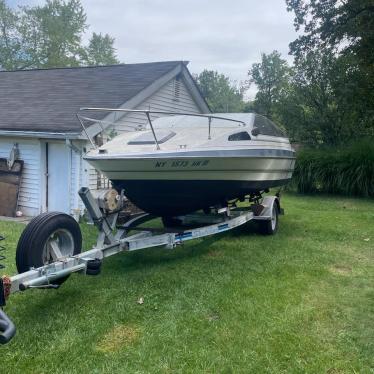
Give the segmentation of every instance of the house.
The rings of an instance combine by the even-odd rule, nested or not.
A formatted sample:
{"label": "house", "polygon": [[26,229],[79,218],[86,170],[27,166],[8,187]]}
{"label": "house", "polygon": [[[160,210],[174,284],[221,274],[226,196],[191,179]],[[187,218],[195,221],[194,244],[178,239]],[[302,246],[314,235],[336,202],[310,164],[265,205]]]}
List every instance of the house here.
{"label": "house", "polygon": [[[19,157],[24,163],[18,199],[18,209],[28,216],[34,216],[46,211],[60,211],[76,215],[82,212],[82,204],[77,193],[80,187],[85,186],[96,188],[100,185],[100,176],[81,158],[91,145],[75,115],[80,107],[98,107],[159,110],[181,112],[206,113],[210,111],[187,67],[187,63],[180,61],[161,62],[92,67],[63,68],[0,72],[0,158],[9,158],[12,149],[18,144]],[[128,113],[115,123],[111,131],[117,133],[134,130],[137,126],[144,126],[147,120],[145,116],[138,113]],[[102,129],[99,125],[87,127],[91,137],[99,136]],[[104,120],[104,130],[108,126]]]}

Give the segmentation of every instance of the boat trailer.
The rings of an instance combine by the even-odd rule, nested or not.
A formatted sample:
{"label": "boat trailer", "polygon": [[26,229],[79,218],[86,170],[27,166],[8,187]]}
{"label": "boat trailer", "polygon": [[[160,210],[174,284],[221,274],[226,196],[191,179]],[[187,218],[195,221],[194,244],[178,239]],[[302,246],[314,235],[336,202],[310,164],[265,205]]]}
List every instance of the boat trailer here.
{"label": "boat trailer", "polygon": [[253,199],[249,199],[250,203],[245,207],[232,206],[212,208],[211,211],[191,214],[164,221],[164,229],[147,228],[140,226],[151,220],[157,218],[146,213],[140,213],[121,225],[117,224],[119,214],[123,207],[125,196],[112,189],[102,190],[94,190],[84,187],[78,192],[93,223],[98,230],[96,245],[90,250],[81,252],[82,239],[79,225],[70,215],[57,212],[44,213],[34,218],[26,227],[19,240],[16,253],[16,263],[19,274],[10,277],[6,276],[0,277],[0,344],[6,344],[15,336],[16,329],[13,323],[3,310],[10,294],[35,288],[56,289],[73,273],[89,275],[99,275],[103,259],[118,253],[162,246],[172,249],[186,241],[221,233],[238,227],[252,220],[258,221],[259,231],[270,236],[277,231],[279,214],[283,214],[279,195]]}

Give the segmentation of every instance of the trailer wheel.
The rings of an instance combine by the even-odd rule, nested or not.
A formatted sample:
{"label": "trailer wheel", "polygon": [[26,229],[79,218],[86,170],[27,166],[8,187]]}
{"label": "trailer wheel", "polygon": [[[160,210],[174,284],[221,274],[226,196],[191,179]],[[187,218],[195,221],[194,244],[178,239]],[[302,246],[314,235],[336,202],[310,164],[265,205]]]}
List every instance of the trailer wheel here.
{"label": "trailer wheel", "polygon": [[273,235],[277,232],[279,221],[279,216],[278,207],[276,203],[274,203],[272,209],[271,220],[264,221],[260,221],[256,222],[258,223],[259,232],[264,235]]}
{"label": "trailer wheel", "polygon": [[[17,246],[16,255],[16,262],[18,273],[27,272],[31,267],[35,268],[46,265],[66,256],[76,255],[81,252],[82,244],[82,238],[80,228],[77,222],[70,216],[66,214],[58,212],[48,212],[35,217],[26,227],[21,235]],[[57,284],[62,284],[69,276],[54,281]]]}

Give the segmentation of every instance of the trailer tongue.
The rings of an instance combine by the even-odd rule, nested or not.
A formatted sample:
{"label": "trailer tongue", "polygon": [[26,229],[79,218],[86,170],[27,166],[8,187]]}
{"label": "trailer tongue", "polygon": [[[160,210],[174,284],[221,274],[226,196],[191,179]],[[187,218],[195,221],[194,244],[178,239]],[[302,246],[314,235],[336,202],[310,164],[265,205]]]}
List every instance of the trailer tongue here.
{"label": "trailer tongue", "polygon": [[[238,208],[235,204],[208,212],[186,215],[164,223],[166,227],[162,230],[140,227],[144,223],[155,218],[146,213],[139,214],[122,225],[117,225],[118,214],[123,207],[124,197],[113,190],[91,191],[87,188],[81,188],[79,194],[98,232],[96,245],[90,250],[81,252],[82,239],[79,225],[72,217],[63,213],[54,212],[44,213],[33,219],[25,229],[21,236],[17,246],[16,261],[19,274],[9,277],[0,277],[0,308],[4,307],[10,294],[35,288],[58,288],[73,272],[88,275],[99,275],[103,259],[121,252],[164,246],[171,249],[186,241],[220,233],[242,225],[251,220],[256,220],[262,233],[270,235],[277,231],[279,214],[283,213],[280,207],[279,196],[250,196],[248,207]],[[0,344],[6,344],[12,339],[16,331],[15,326],[2,309],[0,309]],[[129,235],[130,230],[137,233]]]}

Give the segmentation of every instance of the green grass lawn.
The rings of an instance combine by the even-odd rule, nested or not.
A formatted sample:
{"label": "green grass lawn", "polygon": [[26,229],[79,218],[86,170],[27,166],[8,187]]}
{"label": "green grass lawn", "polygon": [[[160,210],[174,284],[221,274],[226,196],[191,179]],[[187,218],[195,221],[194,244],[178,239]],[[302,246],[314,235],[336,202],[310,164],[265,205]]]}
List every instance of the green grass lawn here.
{"label": "green grass lawn", "polygon": [[[9,345],[0,347],[0,373],[102,373],[331,373],[374,373],[374,200],[327,197],[307,197],[288,194],[282,200],[287,215],[281,217],[279,232],[273,237],[258,236],[251,225],[214,237],[192,241],[173,250],[161,248],[117,255],[104,261],[102,275],[95,277],[73,275],[59,290],[33,290],[11,296],[6,311],[13,319],[18,329],[17,335]],[[15,247],[23,225],[0,222],[0,232],[7,236],[7,274],[15,274]],[[95,239],[93,228],[82,224],[87,249]],[[137,303],[142,296],[144,304]]]}

